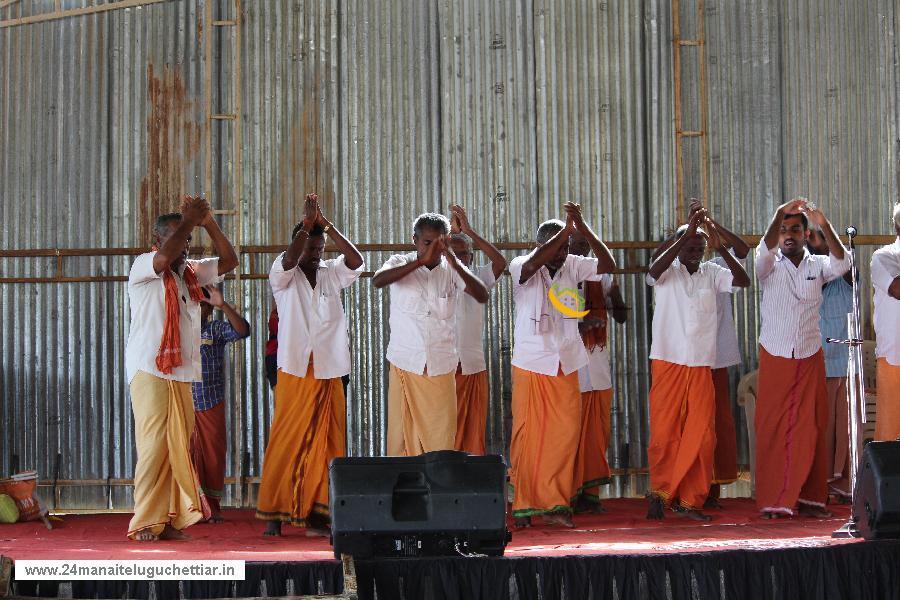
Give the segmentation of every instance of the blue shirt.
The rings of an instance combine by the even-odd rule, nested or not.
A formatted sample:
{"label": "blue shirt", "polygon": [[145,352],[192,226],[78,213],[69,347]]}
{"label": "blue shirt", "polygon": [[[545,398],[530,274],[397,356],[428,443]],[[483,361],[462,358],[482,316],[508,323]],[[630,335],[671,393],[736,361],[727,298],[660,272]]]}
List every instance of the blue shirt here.
{"label": "blue shirt", "polygon": [[210,320],[202,325],[200,351],[202,363],[202,382],[192,384],[193,398],[195,411],[204,411],[214,408],[224,400],[225,385],[224,372],[224,357],[226,344],[248,337],[238,333],[229,322],[222,320]]}
{"label": "blue shirt", "polygon": [[849,357],[849,346],[844,344],[828,343],[825,338],[831,338],[844,340],[848,338],[847,316],[852,310],[853,304],[852,287],[841,277],[826,284],[822,291],[822,303],[820,307],[820,327],[824,351],[826,371],[826,377],[846,377]]}

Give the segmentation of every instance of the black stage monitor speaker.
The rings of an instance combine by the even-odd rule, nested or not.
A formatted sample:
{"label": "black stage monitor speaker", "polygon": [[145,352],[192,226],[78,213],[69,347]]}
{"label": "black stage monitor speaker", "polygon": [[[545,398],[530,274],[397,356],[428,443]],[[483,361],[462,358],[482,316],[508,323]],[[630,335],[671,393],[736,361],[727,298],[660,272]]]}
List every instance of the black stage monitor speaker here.
{"label": "black stage monitor speaker", "polygon": [[330,484],[331,539],[335,555],[347,554],[357,557],[395,557],[479,555],[501,556],[510,537],[506,528],[506,470],[501,456],[475,456],[453,451],[439,451],[412,457],[345,457],[333,459],[330,468]]}
{"label": "black stage monitor speaker", "polygon": [[857,529],[865,539],[900,538],[900,441],[870,442],[865,446],[857,475],[852,514]]}

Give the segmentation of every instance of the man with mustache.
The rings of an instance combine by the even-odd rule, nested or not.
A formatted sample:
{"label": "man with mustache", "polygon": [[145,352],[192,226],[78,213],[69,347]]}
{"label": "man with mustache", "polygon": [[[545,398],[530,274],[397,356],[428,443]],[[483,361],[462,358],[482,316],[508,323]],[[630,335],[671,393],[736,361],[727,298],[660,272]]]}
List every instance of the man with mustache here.
{"label": "man with mustache", "polygon": [[[652,324],[651,367],[652,384],[649,396],[650,434],[648,457],[650,480],[648,519],[664,519],[664,508],[668,507],[688,518],[701,521],[710,520],[701,510],[707,498],[713,474],[714,453],[716,444],[715,423],[716,402],[711,367],[715,364],[717,327],[710,325],[710,316],[716,314],[716,296],[750,284],[750,279],[740,262],[730,253],[714,222],[707,218],[706,210],[699,207],[691,212],[689,223],[676,230],[674,243],[651,263],[646,280],[654,289],[655,307]],[[729,268],[702,261],[708,238]],[[703,222],[710,233],[699,229]]]}
{"label": "man with mustache", "polygon": [[[357,281],[364,267],[362,256],[357,249],[320,211],[317,194],[307,194],[303,220],[293,228],[291,245],[273,263],[268,277],[278,311],[277,384],[275,388],[275,410],[265,454],[257,504],[257,518],[268,522],[263,536],[280,536],[283,521],[317,534],[322,534],[329,523],[328,500],[328,468],[331,458],[345,455],[346,421],[345,396],[341,378],[350,372],[349,342],[341,292]],[[327,235],[341,255],[334,259],[322,260]]]}
{"label": "man with mustache", "polygon": [[[756,273],[762,289],[758,389],[755,418],[756,442],[756,505],[766,519],[798,513],[825,519],[832,514],[825,509],[830,462],[822,448],[827,444],[826,435],[828,407],[825,364],[819,325],[819,312],[824,284],[842,276],[849,269],[849,262],[843,246],[823,213],[804,199],[795,199],[778,207],[764,236],[756,250]],[[806,248],[810,220],[822,230],[829,250],[829,256],[811,255]]]}
{"label": "man with mustache", "polygon": [[[192,465],[189,450],[195,420],[191,383],[202,381],[202,364],[200,351],[202,286],[214,284],[238,265],[238,258],[231,244],[217,224],[205,198],[188,196],[183,201],[180,213],[161,214],[155,223],[153,251],[137,256],[129,274],[128,291],[131,308],[131,322],[126,352],[126,370],[134,413],[137,456],[134,478],[134,515],[128,527],[128,537],[140,541],[189,539],[181,530],[203,518],[197,475]],[[200,225],[207,231],[219,257],[193,261],[187,259],[193,229]]]}

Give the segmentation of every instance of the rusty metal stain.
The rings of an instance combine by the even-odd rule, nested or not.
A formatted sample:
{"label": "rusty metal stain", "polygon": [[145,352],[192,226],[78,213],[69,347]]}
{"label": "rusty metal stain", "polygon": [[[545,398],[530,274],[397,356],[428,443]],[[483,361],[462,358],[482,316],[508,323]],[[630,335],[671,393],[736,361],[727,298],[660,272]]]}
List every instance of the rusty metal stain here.
{"label": "rusty metal stain", "polygon": [[150,243],[152,224],[157,215],[178,210],[181,199],[186,192],[197,193],[201,190],[185,190],[185,166],[196,158],[202,146],[203,129],[204,125],[196,123],[193,118],[194,102],[188,99],[182,77],[179,71],[166,66],[160,77],[156,77],[153,64],[149,63],[147,69],[147,88],[150,111],[146,122],[147,164],[146,174],[142,181],[140,191],[138,237],[139,243]]}

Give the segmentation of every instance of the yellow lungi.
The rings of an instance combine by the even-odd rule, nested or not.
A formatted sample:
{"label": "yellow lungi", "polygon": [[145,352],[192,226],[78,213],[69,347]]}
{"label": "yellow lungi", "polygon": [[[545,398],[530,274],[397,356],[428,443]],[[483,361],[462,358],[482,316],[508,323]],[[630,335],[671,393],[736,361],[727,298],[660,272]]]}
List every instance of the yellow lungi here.
{"label": "yellow lungi", "polygon": [[387,455],[400,456],[411,456],[433,451],[454,449],[456,430],[456,395],[455,372],[450,372],[439,376],[419,375],[403,370],[391,364],[389,373]]}

